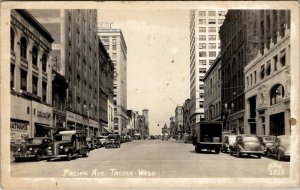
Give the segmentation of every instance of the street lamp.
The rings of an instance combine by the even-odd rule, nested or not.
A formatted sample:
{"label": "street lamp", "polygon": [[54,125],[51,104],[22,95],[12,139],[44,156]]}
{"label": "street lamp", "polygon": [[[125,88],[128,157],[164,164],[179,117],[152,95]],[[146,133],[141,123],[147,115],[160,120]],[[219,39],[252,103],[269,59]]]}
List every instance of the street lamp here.
{"label": "street lamp", "polygon": [[89,107],[85,104],[84,105],[84,109],[86,109],[87,110],[88,124],[87,136],[90,136],[89,125],[89,116],[90,110],[94,109],[93,108],[93,106],[91,103]]}

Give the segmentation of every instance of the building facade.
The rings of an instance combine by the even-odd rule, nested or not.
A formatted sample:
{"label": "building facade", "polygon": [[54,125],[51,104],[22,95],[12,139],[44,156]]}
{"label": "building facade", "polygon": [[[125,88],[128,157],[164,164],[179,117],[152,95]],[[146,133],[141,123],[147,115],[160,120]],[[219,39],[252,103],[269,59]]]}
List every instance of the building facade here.
{"label": "building facade", "polygon": [[175,123],[175,118],[173,115],[171,118],[170,116],[170,121],[169,128],[170,134],[171,136],[175,136],[177,133],[177,131]]}
{"label": "building facade", "polygon": [[224,20],[226,12],[225,10],[191,10],[190,13],[190,90],[191,112],[191,125],[195,127],[195,124],[201,120],[204,120],[204,84],[203,79],[205,74],[210,67],[213,63],[220,51],[220,41],[218,31]]}
{"label": "building facade", "polygon": [[18,10],[11,10],[10,31],[10,48],[11,52],[10,67],[10,80],[11,94],[10,96],[11,106],[10,125],[11,133],[10,132],[12,149],[22,143],[24,143],[26,138],[39,137],[47,136],[51,137],[56,129],[53,124],[52,101],[52,87],[51,83],[52,78],[51,53],[51,47],[54,40],[49,32],[26,10],[16,9]]}
{"label": "building facade", "polygon": [[186,99],[183,105],[183,131],[186,133],[190,134],[191,132],[190,114],[190,99]]}
{"label": "building facade", "polygon": [[113,95],[114,97],[113,88],[113,83],[114,67],[109,55],[103,45],[99,37],[98,39],[99,55],[99,110],[99,123],[102,133],[102,131],[106,133],[109,132],[109,133],[113,131],[114,112],[113,109]]}
{"label": "building facade", "polygon": [[256,57],[258,50],[262,53],[266,47],[268,50],[272,40],[276,44],[277,36],[278,31],[282,37],[285,27],[289,27],[289,12],[284,10],[228,10],[225,20],[220,30],[221,45],[221,75],[223,83],[222,84],[222,107],[225,111],[226,121],[225,129],[234,131],[238,133],[245,133],[245,115],[244,105],[245,99],[245,82],[244,69],[246,65]]}
{"label": "building facade", "polygon": [[53,45],[53,62],[59,73],[63,75],[69,84],[66,95],[66,129],[77,129],[86,130],[89,136],[96,135],[99,130],[99,92],[98,51],[97,20],[97,10],[93,9],[62,10],[56,9],[46,10],[35,10],[30,10],[30,13],[45,26],[54,37],[55,41]]}
{"label": "building facade", "polygon": [[271,39],[270,44],[266,44],[262,54],[260,51],[256,58],[247,65],[244,70],[246,79],[245,82],[245,133],[263,135],[291,135],[291,127],[289,122],[290,114],[291,78],[290,63],[290,33],[288,28],[286,25],[282,35],[278,30],[276,40]]}
{"label": "building facade", "polygon": [[177,106],[175,110],[175,124],[176,130],[178,135],[182,135],[184,131],[183,128],[183,106]]}
{"label": "building facade", "polygon": [[222,84],[221,77],[221,60],[220,56],[218,56],[213,64],[207,72],[205,76],[204,77],[204,83],[205,99],[204,103],[205,119],[207,121],[220,121],[222,120],[222,116],[221,107],[222,106],[221,101],[221,82]]}
{"label": "building facade", "polygon": [[120,135],[125,132],[127,124],[127,48],[121,29],[112,29],[110,28],[106,29],[99,25],[98,30],[98,34],[100,37],[103,44],[110,56],[114,65],[114,81],[113,85],[114,91],[114,116],[115,114],[114,123],[114,133]]}

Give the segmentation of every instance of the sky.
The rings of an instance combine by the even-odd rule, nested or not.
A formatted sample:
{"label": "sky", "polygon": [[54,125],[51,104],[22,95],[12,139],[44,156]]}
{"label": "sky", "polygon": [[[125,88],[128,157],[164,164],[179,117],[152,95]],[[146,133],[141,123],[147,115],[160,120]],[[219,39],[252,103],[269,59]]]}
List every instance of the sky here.
{"label": "sky", "polygon": [[149,128],[150,134],[160,134],[162,126],[166,123],[168,127],[170,117],[175,115],[175,109],[177,105],[183,105],[185,99],[189,98],[189,10],[143,10],[139,9],[125,10],[104,10],[98,9],[98,23],[102,22],[113,23],[111,28],[121,28],[127,47],[127,109],[138,111],[140,115],[145,107],[149,110]]}

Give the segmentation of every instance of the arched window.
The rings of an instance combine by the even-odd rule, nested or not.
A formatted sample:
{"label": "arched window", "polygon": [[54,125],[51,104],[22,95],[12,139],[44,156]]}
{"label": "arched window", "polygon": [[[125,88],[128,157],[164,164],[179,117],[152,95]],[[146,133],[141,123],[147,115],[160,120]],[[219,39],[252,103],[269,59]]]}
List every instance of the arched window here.
{"label": "arched window", "polygon": [[27,58],[27,40],[23,37],[22,36],[21,43],[21,47],[20,45],[21,49],[21,57],[25,59]]}
{"label": "arched window", "polygon": [[43,54],[42,57],[42,71],[46,72],[47,66],[47,58],[45,54]]}
{"label": "arched window", "polygon": [[14,42],[15,34],[12,28],[10,28],[10,39],[11,51],[14,51]]}
{"label": "arched window", "polygon": [[283,85],[279,84],[277,85],[275,85],[271,90],[270,99],[271,97],[271,105],[273,105],[281,102],[284,96],[284,89]]}
{"label": "arched window", "polygon": [[34,46],[32,50],[32,64],[36,66],[37,66],[38,56],[38,51],[36,46]]}

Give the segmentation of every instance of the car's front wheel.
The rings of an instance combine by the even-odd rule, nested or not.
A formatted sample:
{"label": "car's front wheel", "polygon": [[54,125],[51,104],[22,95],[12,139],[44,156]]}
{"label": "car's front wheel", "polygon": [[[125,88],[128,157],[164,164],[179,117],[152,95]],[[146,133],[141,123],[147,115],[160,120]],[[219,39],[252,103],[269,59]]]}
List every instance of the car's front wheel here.
{"label": "car's front wheel", "polygon": [[89,151],[87,150],[83,155],[83,157],[88,157],[89,155]]}
{"label": "car's front wheel", "polygon": [[38,152],[35,156],[35,161],[40,161],[41,160],[41,156]]}
{"label": "car's front wheel", "polygon": [[237,149],[236,157],[239,158],[240,158],[241,154],[240,156],[240,151],[241,150]]}
{"label": "car's front wheel", "polygon": [[66,160],[67,158],[67,161],[70,161],[72,159],[72,155],[69,151],[67,154]]}
{"label": "car's front wheel", "polygon": [[258,154],[257,157],[258,158],[260,159],[261,158],[261,154]]}

